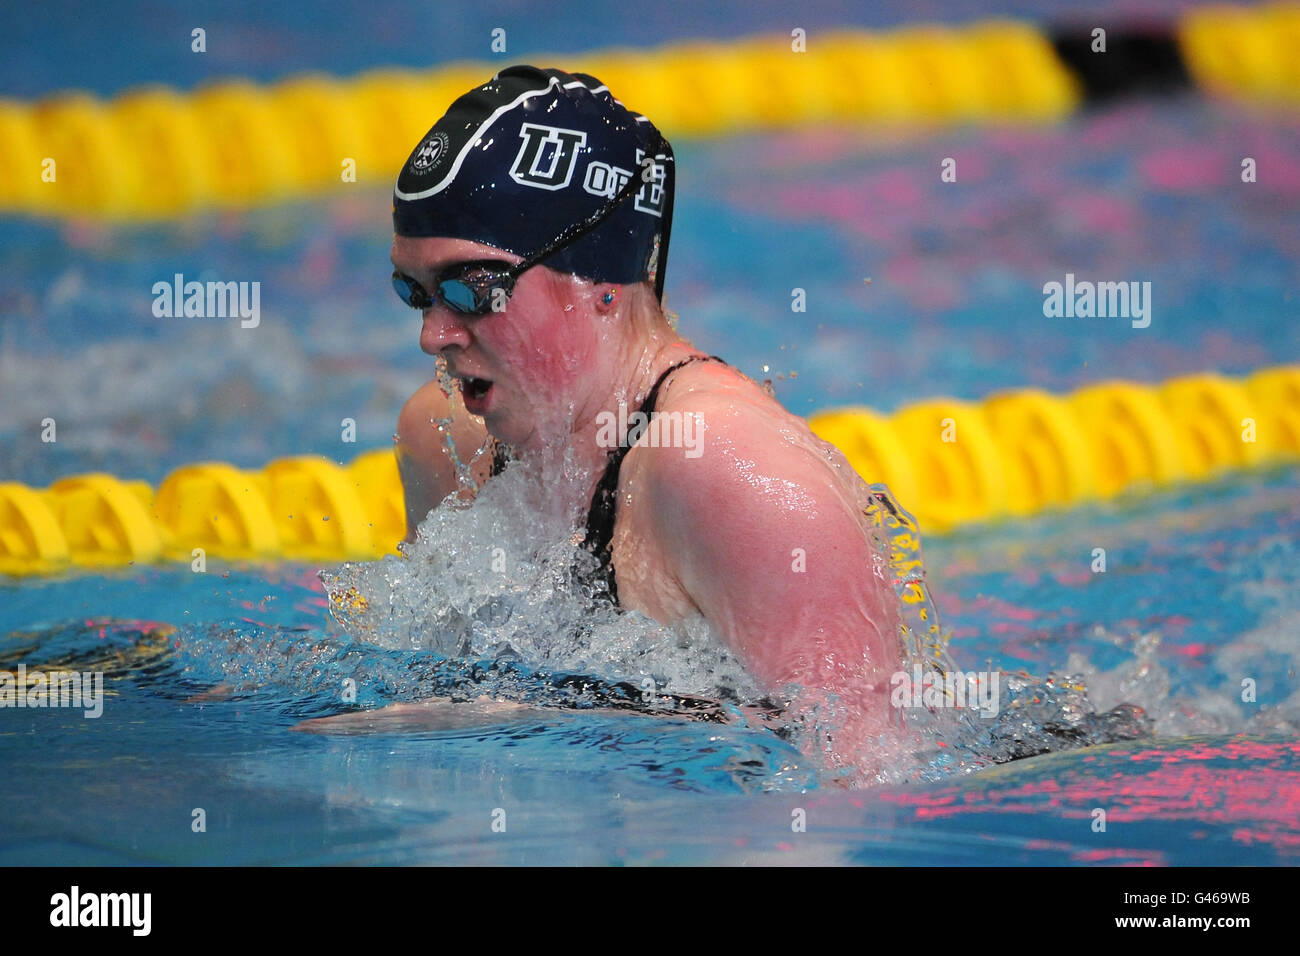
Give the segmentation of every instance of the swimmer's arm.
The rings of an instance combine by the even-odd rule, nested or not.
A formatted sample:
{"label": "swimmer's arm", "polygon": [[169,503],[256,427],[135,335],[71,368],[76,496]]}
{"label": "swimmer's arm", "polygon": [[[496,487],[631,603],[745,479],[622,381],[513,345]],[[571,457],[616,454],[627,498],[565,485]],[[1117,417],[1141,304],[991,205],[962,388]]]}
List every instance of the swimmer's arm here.
{"label": "swimmer's arm", "polygon": [[[404,494],[407,523],[406,541],[414,540],[416,529],[428,514],[449,495],[458,491],[467,496],[473,492],[458,488],[456,471],[448,453],[443,434],[434,421],[451,417],[455,446],[462,461],[469,462],[486,441],[487,433],[481,422],[468,413],[457,391],[450,399],[436,380],[421,387],[406,403],[399,416],[395,451]],[[483,455],[472,467],[474,477],[479,486],[489,477],[491,465],[490,456]]]}
{"label": "swimmer's arm", "polygon": [[519,720],[553,718],[553,712],[540,707],[496,700],[483,696],[472,701],[456,701],[446,698],[432,698],[421,701],[393,704],[374,710],[352,712],[304,721],[289,728],[295,731],[324,734],[366,734],[464,730],[479,727],[497,726]]}
{"label": "swimmer's arm", "polygon": [[[289,728],[294,731],[323,734],[353,735],[473,730],[477,728],[496,727],[527,721],[550,724],[570,716],[596,716],[615,717],[638,716],[666,720],[689,720],[689,714],[670,711],[664,713],[626,708],[598,707],[569,710],[493,699],[485,695],[474,700],[456,701],[449,698],[435,697],[420,701],[391,704],[374,710],[352,712],[303,721]],[[697,701],[701,709],[718,715],[723,723],[731,720],[722,707],[711,701],[689,698],[680,698],[684,701]],[[758,707],[747,707],[746,711],[751,720],[760,721],[771,717],[770,712]],[[225,699],[215,696],[191,698],[195,701]]]}
{"label": "swimmer's arm", "polygon": [[688,458],[681,449],[653,449],[650,487],[660,548],[674,566],[678,584],[753,673],[775,690],[788,683],[859,697],[872,685],[879,691],[898,667],[897,611],[892,586],[874,571],[873,552],[853,505],[818,450],[795,438],[795,424],[785,433],[767,410],[697,394],[693,398],[707,425],[698,458]]}

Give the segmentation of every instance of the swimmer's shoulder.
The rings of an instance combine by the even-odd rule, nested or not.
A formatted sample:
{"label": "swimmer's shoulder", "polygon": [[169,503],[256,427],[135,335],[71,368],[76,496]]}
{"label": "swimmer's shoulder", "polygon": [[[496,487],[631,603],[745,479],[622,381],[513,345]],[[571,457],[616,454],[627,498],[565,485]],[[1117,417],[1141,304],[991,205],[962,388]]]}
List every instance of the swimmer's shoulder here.
{"label": "swimmer's shoulder", "polygon": [[[657,447],[643,440],[629,458],[663,507],[678,506],[690,512],[758,506],[761,495],[759,478],[805,488],[805,497],[818,495],[833,484],[824,443],[811,432],[805,420],[790,413],[760,385],[732,367],[716,362],[695,362],[678,370],[656,406],[657,412],[693,421],[694,427],[680,431],[661,425]],[[695,440],[687,443],[664,440],[666,434]]]}
{"label": "swimmer's shoulder", "polygon": [[717,361],[698,361],[677,369],[656,404],[656,411],[696,417],[705,431],[705,448],[710,438],[722,440],[732,447],[762,446],[789,447],[821,457],[820,441],[814,437],[805,420],[791,413],[763,387],[734,367]]}
{"label": "swimmer's shoulder", "polygon": [[883,621],[871,547],[857,511],[827,453],[827,446],[812,434],[803,420],[791,414],[755,383],[729,370],[699,367],[666,394],[656,410],[700,416],[705,426],[698,456],[679,447],[636,447],[627,459],[639,454],[637,480],[626,488],[637,530],[650,553],[658,555],[674,586],[743,659],[752,672],[771,687],[804,680],[810,642],[831,642],[845,653],[857,655],[866,609]]}

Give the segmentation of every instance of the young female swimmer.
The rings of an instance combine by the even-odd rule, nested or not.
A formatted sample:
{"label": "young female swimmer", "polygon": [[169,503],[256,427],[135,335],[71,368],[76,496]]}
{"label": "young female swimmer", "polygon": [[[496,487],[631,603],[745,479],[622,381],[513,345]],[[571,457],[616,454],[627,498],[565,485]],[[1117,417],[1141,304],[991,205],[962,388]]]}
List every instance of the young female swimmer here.
{"label": "young female swimmer", "polygon": [[[900,668],[899,613],[886,562],[872,545],[864,510],[871,492],[842,457],[752,381],[717,358],[705,356],[675,332],[661,307],[676,168],[670,146],[646,118],[628,110],[593,76],[514,66],[458,99],[420,142],[400,173],[394,196],[393,280],[400,296],[422,314],[421,349],[444,360],[458,387],[449,397],[435,380],[417,391],[400,413],[398,452],[411,534],[431,508],[462,487],[437,420],[447,421],[458,459],[468,461],[491,439],[499,443],[494,462],[481,455],[473,479],[489,482],[508,453],[525,460],[561,443],[590,477],[584,501],[590,500],[584,544],[599,560],[603,589],[616,604],[670,624],[701,614],[755,676],[774,690],[796,683],[814,695],[837,695],[856,717],[844,733],[874,735],[887,728],[889,677]],[[659,441],[653,433],[614,434],[652,417],[660,419]],[[377,712],[408,724],[422,703]],[[375,713],[329,720],[374,723]],[[673,427],[681,441],[663,440]]]}

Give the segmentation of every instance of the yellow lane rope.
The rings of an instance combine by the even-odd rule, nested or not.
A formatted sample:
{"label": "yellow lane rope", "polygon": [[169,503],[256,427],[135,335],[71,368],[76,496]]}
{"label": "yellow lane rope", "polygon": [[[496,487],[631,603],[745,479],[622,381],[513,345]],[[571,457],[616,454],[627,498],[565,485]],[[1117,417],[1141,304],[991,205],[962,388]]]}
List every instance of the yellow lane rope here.
{"label": "yellow lane rope", "polygon": [[[923,533],[943,532],[968,523],[1029,514],[1113,497],[1125,491],[1208,479],[1232,470],[1300,459],[1300,365],[1265,369],[1239,380],[1212,374],[1189,375],[1156,385],[1104,381],[1061,396],[1033,389],[1007,390],[974,404],[941,397],[906,406],[889,416],[862,407],[825,411],[811,417],[813,431],[839,447],[866,481],[888,483],[898,500],[916,516]],[[330,561],[375,558],[394,551],[405,530],[403,495],[393,451],[384,449],[362,454],[345,467],[314,455],[279,459],[258,470],[242,470],[223,463],[195,463],[174,470],[158,488],[100,473],[71,476],[43,489],[0,482],[0,575],[51,574],[76,566],[99,568],[169,560],[193,561],[197,559]]]}
{"label": "yellow lane rope", "polygon": [[[413,144],[454,98],[497,72],[503,62],[457,63],[427,71],[377,69],[347,80],[308,74],[262,87],[245,81],[221,81],[186,95],[161,86],[134,90],[107,101],[76,92],[31,103],[0,99],[0,212],[97,216],[115,219],[165,218],[209,207],[240,207],[322,194],[350,182],[390,185]],[[647,50],[621,49],[530,59],[596,75],[672,137],[711,135],[825,123],[859,124],[898,120],[944,123],[997,119],[1050,120],[1070,113],[1080,100],[1077,85],[1042,32],[1026,22],[994,21],[955,28],[922,25],[885,32],[839,31],[814,35],[800,53],[790,35],[755,36],[732,42],[688,42]]]}
{"label": "yellow lane rope", "polygon": [[[207,208],[235,208],[322,194],[350,183],[389,185],[412,145],[450,101],[497,71],[501,61],[455,63],[426,71],[379,69],[347,79],[309,73],[267,85],[227,79],[185,94],[160,85],[132,90],[107,101],[79,92],[61,93],[34,103],[0,98],[0,213],[139,219],[167,218]],[[1021,21],[993,20],[956,27],[912,26],[886,31],[839,30],[800,39],[778,34],[727,42],[693,41],[644,50],[617,49],[530,59],[597,75],[670,136],[707,136],[826,123],[1052,121],[1069,114],[1082,102],[1081,86],[1040,27]],[[1300,105],[1300,4],[1285,2],[1249,7],[1211,6],[1188,11],[1174,27],[1181,56],[1196,85],[1216,95],[1289,106]]]}

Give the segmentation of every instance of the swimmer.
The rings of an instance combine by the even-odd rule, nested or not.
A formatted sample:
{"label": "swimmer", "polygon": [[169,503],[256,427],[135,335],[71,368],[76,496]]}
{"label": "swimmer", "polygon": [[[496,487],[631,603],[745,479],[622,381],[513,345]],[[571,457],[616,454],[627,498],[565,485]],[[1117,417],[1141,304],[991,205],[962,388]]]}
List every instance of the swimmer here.
{"label": "swimmer", "polygon": [[399,414],[397,449],[411,538],[417,525],[450,494],[473,495],[459,477],[439,421],[445,421],[456,458],[473,462],[473,485],[489,482],[510,458],[541,461],[548,448],[564,447],[588,479],[580,492],[587,514],[583,544],[600,563],[599,589],[618,605],[671,625],[700,614],[757,678],[774,691],[795,683],[810,693],[852,701],[858,717],[851,733],[878,734],[889,724],[888,677],[900,668],[899,614],[886,563],[872,545],[863,509],[870,492],[841,455],[747,376],[679,336],[662,307],[677,173],[672,148],[649,120],[629,110],[592,76],[517,65],[456,100],[418,145],[400,172],[394,195],[393,281],[400,298],[421,316],[420,348],[442,359],[455,384],[449,396],[436,380],[416,391]]}

